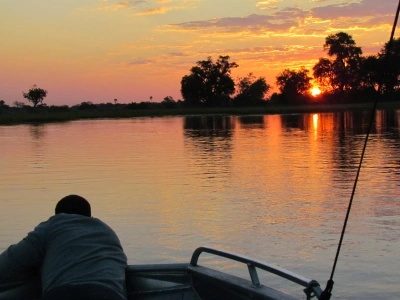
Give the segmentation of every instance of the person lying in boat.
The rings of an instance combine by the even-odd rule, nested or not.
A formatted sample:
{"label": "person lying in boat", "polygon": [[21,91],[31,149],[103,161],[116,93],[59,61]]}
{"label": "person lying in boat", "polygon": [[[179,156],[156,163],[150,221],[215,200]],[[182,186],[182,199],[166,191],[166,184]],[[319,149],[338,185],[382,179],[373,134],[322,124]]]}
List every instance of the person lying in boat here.
{"label": "person lying in boat", "polygon": [[75,195],[69,195],[60,200],[56,205],[55,214],[46,221],[41,223],[21,241],[5,250],[0,256],[0,299],[32,299],[41,297],[41,299],[126,299],[125,274],[127,263],[127,259],[117,236],[111,228],[99,219],[91,217],[91,208],[89,202],[82,197]]}

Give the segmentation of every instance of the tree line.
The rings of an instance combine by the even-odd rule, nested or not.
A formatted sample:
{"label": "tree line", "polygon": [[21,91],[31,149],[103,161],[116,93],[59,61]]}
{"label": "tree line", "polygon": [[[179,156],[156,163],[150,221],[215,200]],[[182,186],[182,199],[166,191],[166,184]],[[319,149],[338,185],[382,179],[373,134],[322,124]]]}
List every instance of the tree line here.
{"label": "tree line", "polygon": [[321,90],[321,94],[317,97],[319,102],[333,103],[361,101],[371,100],[371,95],[377,94],[377,88],[381,83],[381,88],[379,92],[393,99],[393,94],[399,93],[400,81],[400,39],[393,39],[389,54],[389,42],[387,42],[378,54],[363,57],[361,47],[357,46],[352,36],[344,32],[339,32],[326,37],[323,49],[328,53],[328,58],[321,58],[312,68],[312,78],[309,70],[302,66],[299,70],[285,69],[276,76],[276,85],[281,93],[274,93],[271,97],[266,99],[265,96],[271,88],[264,77],[257,78],[251,73],[243,78],[239,78],[235,84],[230,72],[239,66],[234,62],[229,62],[230,56],[220,56],[215,63],[209,56],[207,60],[197,62],[196,66],[190,68],[190,74],[183,77],[181,83],[181,93],[185,103],[189,105],[220,106],[232,105],[237,106],[249,106],[262,104],[268,101],[281,104],[298,104],[315,102],[316,97],[312,97],[310,91],[313,79]]}
{"label": "tree line", "polygon": [[[344,32],[340,32],[327,36],[323,45],[323,50],[327,53],[328,57],[319,58],[318,62],[312,67],[312,72],[304,67],[297,70],[289,69],[284,70],[276,76],[276,85],[280,91],[267,97],[271,87],[264,77],[257,77],[252,73],[240,78],[235,81],[232,77],[232,70],[239,67],[236,62],[231,62],[229,56],[220,56],[215,62],[210,56],[205,60],[199,61],[190,70],[190,74],[183,76],[181,80],[181,93],[183,100],[176,101],[170,96],[166,96],[161,103],[153,102],[150,95],[150,102],[123,104],[117,104],[118,100],[114,98],[114,103],[96,104],[88,101],[72,107],[83,110],[102,108],[122,107],[129,109],[136,109],[188,107],[262,106],[268,103],[285,104],[327,103],[359,102],[374,100],[377,92],[381,93],[385,100],[396,100],[400,93],[400,37],[384,44],[383,48],[375,55],[363,56],[362,48],[357,45],[352,36]],[[47,95],[47,91],[34,85],[27,93],[23,92],[23,96],[36,107],[47,107],[43,100]],[[321,90],[321,94],[316,97],[311,96],[311,90],[313,80]],[[27,106],[23,103],[15,101],[14,106],[19,108]],[[0,100],[0,109],[8,107],[3,100]],[[58,108],[66,110],[67,106],[62,106]],[[378,86],[381,86],[381,90],[377,91]]]}

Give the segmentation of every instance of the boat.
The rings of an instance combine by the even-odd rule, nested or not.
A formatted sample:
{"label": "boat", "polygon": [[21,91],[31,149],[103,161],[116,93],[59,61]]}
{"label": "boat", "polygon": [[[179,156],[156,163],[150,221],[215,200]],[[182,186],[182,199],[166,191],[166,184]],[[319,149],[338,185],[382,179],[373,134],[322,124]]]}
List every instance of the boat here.
{"label": "boat", "polygon": [[[285,300],[295,300],[296,298],[260,282],[257,269],[262,270],[296,284],[303,289],[307,300],[313,298],[320,299],[322,291],[318,282],[271,264],[227,251],[220,250],[209,247],[198,247],[193,253],[189,263],[157,264],[128,265],[126,272],[126,283],[127,299],[154,300],[166,299],[171,300],[177,299],[184,300],[234,299]],[[0,283],[0,299],[41,299],[41,283],[39,278],[35,278],[29,281],[8,283]],[[199,258],[202,253],[212,254],[219,258],[224,258],[236,263],[242,263],[244,268],[248,268],[249,275],[247,279],[228,274],[199,264]]]}
{"label": "boat", "polygon": [[[317,281],[309,279],[277,266],[241,255],[209,247],[198,247],[193,253],[190,262],[186,263],[164,264],[129,265],[126,274],[126,280],[128,299],[140,299],[147,300],[152,299],[156,300],[161,299],[182,299],[186,300],[205,299],[231,299],[292,300],[297,299],[292,296],[270,287],[260,282],[257,271],[259,269],[278,276],[290,282],[296,283],[299,287],[304,289],[304,292],[308,300],[314,297],[319,300],[322,293],[322,289]],[[249,278],[245,279],[219,271],[215,269],[203,266],[199,264],[199,258],[202,253],[207,253],[236,262],[242,263],[244,268],[248,267]]]}
{"label": "boat", "polygon": [[[243,300],[248,299],[271,300],[295,300],[295,297],[261,283],[258,276],[257,269],[262,270],[296,284],[304,290],[305,295],[308,300],[312,298],[320,299],[322,292],[320,285],[316,280],[309,279],[277,266],[241,255],[209,247],[198,247],[193,253],[189,263],[157,264],[128,265],[126,272],[126,283],[127,299],[154,300],[166,299],[171,300],[178,299],[182,300],[237,299]],[[40,278],[35,278],[29,281],[8,283],[0,283],[0,299],[41,299],[41,285]],[[244,268],[248,268],[249,275],[247,279],[228,274],[199,264],[199,259],[202,253],[210,254],[220,258],[228,259],[232,262],[242,263]]]}

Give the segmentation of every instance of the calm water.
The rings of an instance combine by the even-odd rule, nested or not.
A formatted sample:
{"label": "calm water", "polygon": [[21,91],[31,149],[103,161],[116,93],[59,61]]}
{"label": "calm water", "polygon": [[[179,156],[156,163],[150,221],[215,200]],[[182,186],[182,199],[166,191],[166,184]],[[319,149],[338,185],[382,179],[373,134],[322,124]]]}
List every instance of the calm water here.
{"label": "calm water", "polygon": [[[72,193],[81,194],[92,203],[93,214],[108,223],[118,233],[131,264],[188,262],[192,252],[197,246],[208,245],[250,256],[291,270],[319,281],[324,288],[329,277],[368,124],[368,113],[351,113],[254,116],[230,116],[147,118],[120,120],[77,121],[59,124],[0,126],[0,251],[24,237],[33,227],[53,214],[55,204],[61,197]],[[378,113],[365,158],[344,242],[335,274],[334,299],[400,299],[400,264],[399,260],[400,238],[400,111]],[[199,263],[213,264],[228,272],[247,277],[247,266],[225,262],[204,254]],[[304,299],[302,289],[285,285],[261,273],[263,281]]]}

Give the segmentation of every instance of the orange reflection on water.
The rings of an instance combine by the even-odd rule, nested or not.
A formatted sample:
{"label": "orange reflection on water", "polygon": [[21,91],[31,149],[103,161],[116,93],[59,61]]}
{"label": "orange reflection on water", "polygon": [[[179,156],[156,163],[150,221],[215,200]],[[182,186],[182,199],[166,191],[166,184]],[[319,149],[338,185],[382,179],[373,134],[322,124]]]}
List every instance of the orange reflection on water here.
{"label": "orange reflection on water", "polygon": [[318,131],[318,114],[313,114],[312,121],[313,121],[313,125],[314,139],[315,140],[317,139]]}
{"label": "orange reflection on water", "polygon": [[[293,217],[309,219],[311,224],[317,224],[320,219],[323,208],[319,205],[310,205],[310,201],[316,201],[315,197],[306,197],[310,192],[323,191],[324,187],[317,179],[329,178],[329,174],[318,169],[315,164],[318,159],[318,147],[313,144],[306,145],[308,137],[300,132],[300,128],[293,127],[288,131],[282,127],[282,116],[265,116],[263,120],[266,126],[265,130],[251,130],[241,129],[235,131],[235,147],[232,158],[232,170],[238,182],[247,182],[246,187],[242,184],[239,188],[248,192],[236,192],[243,197],[242,201],[249,202],[249,207],[253,207],[254,211],[249,215],[253,215],[266,224],[284,224],[290,222]],[[293,118],[298,118],[300,124],[307,124],[314,119],[300,115]],[[286,213],[298,206],[298,212],[304,212],[296,215]],[[316,134],[317,128],[311,134]],[[288,136],[293,136],[289,140]]]}

